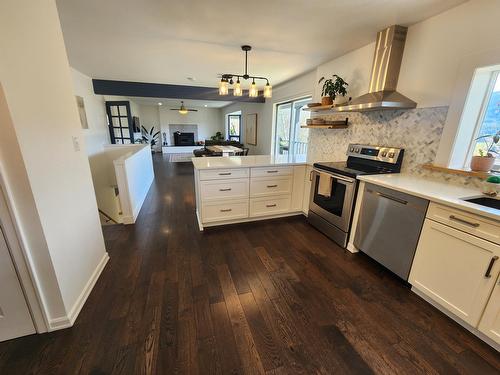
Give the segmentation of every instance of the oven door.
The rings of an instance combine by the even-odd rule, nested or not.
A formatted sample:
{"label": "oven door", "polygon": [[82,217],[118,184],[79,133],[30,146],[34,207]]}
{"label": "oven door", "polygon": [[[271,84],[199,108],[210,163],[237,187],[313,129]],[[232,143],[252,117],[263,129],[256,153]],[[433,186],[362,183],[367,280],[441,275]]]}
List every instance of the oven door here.
{"label": "oven door", "polygon": [[310,198],[310,204],[309,209],[324,219],[337,227],[343,231],[348,232],[349,228],[355,190],[356,184],[356,180],[348,177],[314,169],[312,172],[312,186]]}

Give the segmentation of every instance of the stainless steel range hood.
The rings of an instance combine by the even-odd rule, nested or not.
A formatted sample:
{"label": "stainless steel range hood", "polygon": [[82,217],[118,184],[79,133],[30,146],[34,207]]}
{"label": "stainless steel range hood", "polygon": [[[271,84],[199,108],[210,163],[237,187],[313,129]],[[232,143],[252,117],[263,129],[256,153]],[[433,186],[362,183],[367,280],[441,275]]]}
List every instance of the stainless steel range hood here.
{"label": "stainless steel range hood", "polygon": [[332,110],[342,112],[346,111],[355,112],[360,112],[377,110],[398,109],[408,109],[415,108],[417,103],[396,91],[397,84],[401,65],[407,32],[407,28],[399,25],[394,25],[381,31],[377,34],[377,38],[370,83],[369,92],[352,100],[345,105],[333,107]]}

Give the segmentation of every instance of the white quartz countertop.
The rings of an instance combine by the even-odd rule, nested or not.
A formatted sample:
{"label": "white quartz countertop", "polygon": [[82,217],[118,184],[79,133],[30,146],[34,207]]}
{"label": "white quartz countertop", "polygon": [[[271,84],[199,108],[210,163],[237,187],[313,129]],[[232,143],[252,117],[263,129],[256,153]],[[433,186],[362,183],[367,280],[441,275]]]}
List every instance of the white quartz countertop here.
{"label": "white quartz countertop", "polygon": [[231,168],[237,168],[260,167],[285,165],[303,165],[307,164],[305,156],[297,156],[293,157],[288,155],[279,156],[265,155],[254,155],[250,156],[241,156],[219,157],[193,157],[192,160],[193,164],[196,169],[208,169]]}
{"label": "white quartz countertop", "polygon": [[429,179],[403,174],[384,174],[378,175],[357,176],[359,180],[423,198],[438,203],[500,221],[500,210],[495,209],[464,201],[460,198],[469,198],[482,196],[481,192],[477,189],[454,185],[438,180]]}

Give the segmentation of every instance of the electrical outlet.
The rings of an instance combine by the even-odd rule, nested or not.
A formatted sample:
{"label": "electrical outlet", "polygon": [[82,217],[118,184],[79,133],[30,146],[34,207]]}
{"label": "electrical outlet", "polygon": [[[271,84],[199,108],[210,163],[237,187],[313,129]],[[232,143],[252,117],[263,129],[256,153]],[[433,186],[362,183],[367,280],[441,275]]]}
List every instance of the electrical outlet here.
{"label": "electrical outlet", "polygon": [[77,136],[73,136],[72,139],[73,143],[73,147],[75,152],[79,152],[80,150],[80,145],[79,138]]}

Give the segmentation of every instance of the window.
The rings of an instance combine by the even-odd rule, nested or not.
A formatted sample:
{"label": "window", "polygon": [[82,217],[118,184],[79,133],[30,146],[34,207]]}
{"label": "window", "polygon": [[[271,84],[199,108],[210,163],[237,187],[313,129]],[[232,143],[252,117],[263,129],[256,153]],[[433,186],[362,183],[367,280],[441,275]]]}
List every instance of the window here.
{"label": "window", "polygon": [[308,130],[300,127],[306,124],[306,119],[310,117],[310,113],[302,110],[312,99],[309,97],[278,104],[276,106],[275,141],[275,155],[300,155],[307,156]]}
{"label": "window", "polygon": [[229,114],[228,117],[228,139],[231,140],[240,142],[241,130],[241,114]]}
{"label": "window", "polygon": [[496,170],[500,170],[500,161],[497,153],[499,150],[498,145],[492,145],[491,137],[477,139],[477,138],[495,134],[500,132],[500,71],[494,71],[492,73],[479,115],[474,134],[469,151],[467,161],[469,161],[473,155],[485,154],[490,146],[493,155],[498,157],[494,169]]}

